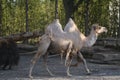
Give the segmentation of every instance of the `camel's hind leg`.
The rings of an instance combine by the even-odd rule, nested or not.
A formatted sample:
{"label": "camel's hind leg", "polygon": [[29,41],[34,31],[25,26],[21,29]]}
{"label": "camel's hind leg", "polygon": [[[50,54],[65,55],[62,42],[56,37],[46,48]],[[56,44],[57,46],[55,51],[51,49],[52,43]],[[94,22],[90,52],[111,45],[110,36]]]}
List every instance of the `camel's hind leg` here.
{"label": "camel's hind leg", "polygon": [[38,52],[37,52],[34,57],[31,61],[32,64],[30,65],[29,76],[31,78],[33,78],[32,73],[33,68],[37,60],[40,58],[41,54]]}
{"label": "camel's hind leg", "polygon": [[34,78],[32,76],[32,71],[34,66],[36,62],[39,58],[40,56],[45,55],[49,46],[51,42],[51,40],[49,36],[45,35],[44,34],[41,38],[40,43],[40,45],[37,52],[32,60],[32,63],[30,67],[29,76],[30,78]]}
{"label": "camel's hind leg", "polygon": [[54,76],[52,73],[49,69],[47,65],[47,63],[48,51],[43,57],[45,67],[48,72],[51,76]]}

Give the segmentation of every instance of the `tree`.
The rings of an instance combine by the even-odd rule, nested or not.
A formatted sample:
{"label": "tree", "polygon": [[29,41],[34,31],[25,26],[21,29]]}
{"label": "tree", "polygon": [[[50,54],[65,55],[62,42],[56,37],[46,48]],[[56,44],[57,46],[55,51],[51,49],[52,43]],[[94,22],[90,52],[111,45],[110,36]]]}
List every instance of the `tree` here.
{"label": "tree", "polygon": [[118,33],[118,38],[120,38],[120,0],[119,1],[119,22]]}
{"label": "tree", "polygon": [[[107,34],[108,35],[103,35],[101,36],[114,37],[120,36],[120,21],[118,17],[118,10],[120,14],[120,12],[118,6],[119,6],[118,4],[119,0],[57,0],[56,1],[58,1],[58,5],[56,8],[58,10],[57,13],[58,16],[62,25],[65,26],[66,23],[69,18],[72,17],[76,23],[79,28],[81,32],[88,34],[89,26],[93,24],[94,23],[98,23],[108,28],[109,30]],[[0,25],[0,33],[4,36],[8,35],[22,32],[26,32],[26,17],[27,15],[24,13],[26,13],[25,4],[26,0],[0,0],[0,24],[2,24],[2,26]],[[29,12],[28,10],[28,16],[29,24],[28,22],[30,32],[36,30],[44,30],[44,27],[52,21],[55,17],[55,1],[56,0],[28,0],[28,6]],[[111,11],[110,9],[111,6]],[[110,5],[111,4],[113,5]]]}
{"label": "tree", "polygon": [[65,11],[65,21],[67,22],[70,17],[73,18],[74,18],[74,14],[76,10],[78,10],[79,5],[85,0],[78,0],[77,2],[74,0],[63,0],[63,3]]}
{"label": "tree", "polygon": [[2,0],[0,0],[0,37],[2,34],[1,35],[2,28]]}
{"label": "tree", "polygon": [[85,35],[88,35],[89,33],[89,27],[88,29],[89,25],[89,10],[90,0],[85,0]]}
{"label": "tree", "polygon": [[58,17],[58,0],[55,0],[55,19],[59,18]]}
{"label": "tree", "polygon": [[25,2],[26,6],[26,32],[29,32],[28,19],[28,0],[26,0],[26,4]]}

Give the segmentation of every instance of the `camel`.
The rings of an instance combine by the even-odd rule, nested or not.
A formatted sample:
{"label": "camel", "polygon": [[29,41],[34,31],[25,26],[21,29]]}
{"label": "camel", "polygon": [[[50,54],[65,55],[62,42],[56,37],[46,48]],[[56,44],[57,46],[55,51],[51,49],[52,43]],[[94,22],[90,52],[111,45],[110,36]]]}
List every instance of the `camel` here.
{"label": "camel", "polygon": [[[63,30],[61,25],[58,19],[54,19],[56,20],[54,21],[50,24],[49,24],[45,30],[45,34],[41,37],[40,44],[40,45],[37,52],[33,58],[32,60],[32,64],[30,68],[29,75],[30,78],[34,78],[32,76],[32,71],[34,66],[36,62],[39,58],[40,57],[43,55],[46,69],[47,70],[49,74],[53,76],[53,75],[49,69],[48,68],[46,60],[47,58],[47,54],[52,51],[53,52],[62,54],[66,54],[66,57],[65,64],[67,67],[67,71],[66,71],[68,76],[73,76],[70,73],[69,69],[72,61],[72,57],[75,55],[79,56],[82,59],[85,66],[85,68],[88,74],[89,72],[90,74],[90,71],[87,66],[86,61],[83,57],[81,53],[80,54],[80,49],[84,46],[88,46],[87,43],[84,42],[88,40],[87,39],[79,30],[75,24],[72,19],[70,19],[65,28],[63,32]],[[95,29],[93,30],[98,32],[102,29],[100,29],[98,31]],[[106,28],[105,29],[104,27],[103,32],[105,32]],[[92,37],[91,35],[90,37]]]}
{"label": "camel", "polygon": [[0,69],[6,70],[10,70],[14,67],[12,66],[17,66],[19,62],[20,56],[18,52],[17,53],[18,48],[17,45],[14,40],[10,38],[8,39],[0,38]]}

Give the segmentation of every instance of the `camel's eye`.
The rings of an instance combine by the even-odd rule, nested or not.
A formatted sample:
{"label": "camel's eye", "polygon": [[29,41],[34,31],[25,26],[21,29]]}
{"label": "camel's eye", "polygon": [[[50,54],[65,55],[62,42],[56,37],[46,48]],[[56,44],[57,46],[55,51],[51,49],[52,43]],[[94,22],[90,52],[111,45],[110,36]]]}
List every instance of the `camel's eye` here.
{"label": "camel's eye", "polygon": [[101,29],[101,27],[98,27],[98,29]]}

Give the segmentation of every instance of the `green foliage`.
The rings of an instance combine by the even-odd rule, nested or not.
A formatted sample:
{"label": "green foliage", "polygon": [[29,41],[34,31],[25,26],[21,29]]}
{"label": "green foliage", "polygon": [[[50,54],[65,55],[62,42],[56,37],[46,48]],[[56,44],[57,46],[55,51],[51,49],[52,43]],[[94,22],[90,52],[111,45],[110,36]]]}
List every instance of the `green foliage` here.
{"label": "green foliage", "polygon": [[25,21],[24,23],[25,19],[25,13],[24,15],[25,12],[24,7],[19,5],[15,5],[18,3],[16,1],[16,3],[11,0],[9,1],[5,0],[7,1],[3,0],[3,11],[2,26],[3,34],[1,35],[5,36],[3,35],[8,35],[12,33],[12,34],[15,33],[22,32],[26,29],[24,27],[25,25]]}
{"label": "green foliage", "polygon": [[[108,31],[109,32],[105,35],[100,36],[102,37],[106,37],[104,36],[109,37],[116,37],[118,32],[117,33],[117,28],[119,23],[118,16],[118,10],[119,12],[118,8],[119,10],[118,5],[118,0],[90,0],[88,12],[89,14],[89,21],[88,25],[90,26],[95,23],[97,23],[103,26],[107,27]],[[77,24],[82,32],[85,32],[85,1],[82,5],[81,3],[80,5],[77,12],[75,14],[76,18],[75,16],[75,20]],[[109,4],[111,3],[112,5]],[[110,8],[111,6],[111,10]]]}
{"label": "green foliage", "polygon": [[[26,21],[25,17],[26,19],[25,10],[25,0],[3,0],[2,6],[3,10],[2,27],[2,33],[3,31],[2,35],[4,36],[7,35],[21,32],[25,32]],[[28,0],[28,22],[30,31],[39,30],[37,29],[42,30],[43,30],[45,26],[51,22],[54,18],[54,5],[53,1],[47,0]]]}
{"label": "green foliage", "polygon": [[[118,22],[118,0],[90,0],[88,14],[89,12],[89,26],[90,26],[94,23],[98,23],[103,26],[106,26],[109,30],[107,37],[109,34],[109,37],[113,37],[117,35],[116,30],[117,32]],[[25,29],[26,25],[25,4],[25,0],[2,0],[2,26],[1,31],[2,29],[2,35],[4,36],[15,33],[23,32],[27,31]],[[44,30],[45,26],[49,24],[49,23],[53,21],[55,14],[55,0],[28,0],[28,25],[30,30],[28,31],[40,30]],[[74,14],[74,18],[75,22],[79,28],[81,32],[85,33],[85,1],[79,5],[78,9]],[[62,0],[58,0],[58,10],[60,21],[64,28],[65,24],[65,13],[63,5],[63,1]],[[77,5],[76,1],[77,2],[80,0],[74,0]],[[105,36],[107,35],[102,35]],[[111,10],[110,8],[111,6]],[[110,5],[111,4],[113,5]]]}

